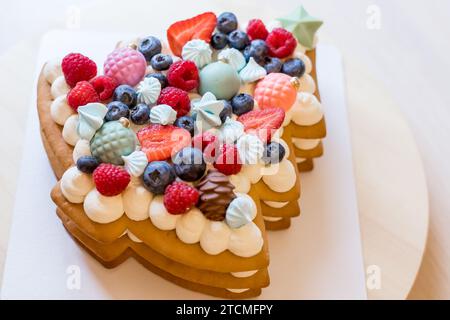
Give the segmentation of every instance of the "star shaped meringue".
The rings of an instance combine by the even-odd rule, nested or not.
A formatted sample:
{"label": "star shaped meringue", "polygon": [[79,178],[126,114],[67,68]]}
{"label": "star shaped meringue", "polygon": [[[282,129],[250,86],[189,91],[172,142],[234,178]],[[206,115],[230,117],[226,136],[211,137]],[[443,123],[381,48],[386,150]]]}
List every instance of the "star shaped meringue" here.
{"label": "star shaped meringue", "polygon": [[211,128],[220,126],[222,123],[220,118],[220,114],[224,107],[224,101],[217,100],[214,94],[210,92],[206,92],[200,100],[194,101],[192,103],[192,114],[196,114],[196,119],[195,124],[198,132],[205,131]]}
{"label": "star shaped meringue", "polygon": [[288,15],[277,19],[281,23],[284,28],[292,33],[296,38],[298,42],[304,46],[309,49],[313,48],[314,44],[314,37],[316,32],[324,22],[312,16],[303,8],[305,7],[301,6]]}

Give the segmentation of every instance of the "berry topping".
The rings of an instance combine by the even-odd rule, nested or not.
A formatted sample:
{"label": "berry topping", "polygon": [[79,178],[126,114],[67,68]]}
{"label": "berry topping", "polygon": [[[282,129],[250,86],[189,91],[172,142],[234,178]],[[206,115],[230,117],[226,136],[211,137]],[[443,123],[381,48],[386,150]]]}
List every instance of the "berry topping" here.
{"label": "berry topping", "polygon": [[269,48],[269,55],[280,58],[284,58],[292,54],[296,48],[297,42],[293,35],[288,31],[282,28],[275,28],[269,34],[266,39],[266,42]]}
{"label": "berry topping", "polygon": [[167,186],[174,181],[175,181],[176,177],[175,171],[171,165],[165,161],[154,161],[149,163],[144,171],[142,178],[144,185],[148,190],[154,194],[163,194]]}
{"label": "berry topping", "polygon": [[67,101],[70,106],[77,112],[78,107],[85,105],[92,102],[99,102],[100,98],[94,88],[89,82],[85,81],[80,81],[70,90],[67,96]]}
{"label": "berry topping", "polygon": [[175,126],[185,129],[190,132],[191,136],[195,135],[194,134],[195,123],[193,118],[189,116],[183,116],[178,118],[177,118],[175,122],[174,123]]}
{"label": "berry topping", "polygon": [[248,22],[248,23],[246,31],[250,39],[251,40],[260,39],[265,40],[269,34],[263,22],[259,19],[253,19]]}
{"label": "berry topping", "polygon": [[254,100],[251,95],[243,93],[237,95],[232,98],[231,103],[232,109],[234,114],[238,115],[238,116],[246,113],[254,109]]}
{"label": "berry topping", "polygon": [[96,187],[100,194],[107,196],[115,196],[120,194],[128,185],[130,181],[130,177],[129,173],[122,168],[122,167],[107,163],[102,163],[94,170],[93,175],[93,179]]}
{"label": "berry topping", "polygon": [[167,76],[168,81],[171,86],[179,88],[183,90],[188,91],[192,90],[198,87],[199,83],[199,75],[197,67],[193,61],[187,60],[179,60],[171,65],[168,71]]}
{"label": "berry topping", "polygon": [[78,170],[84,173],[90,174],[94,172],[94,170],[98,167],[100,163],[99,162],[95,157],[91,156],[81,156],[77,161],[76,163]]}
{"label": "berry topping", "polygon": [[170,55],[164,54],[159,53],[159,54],[154,55],[151,60],[150,63],[153,69],[157,71],[167,70],[173,62],[172,58]]}
{"label": "berry topping", "polygon": [[216,22],[217,20],[215,14],[211,12],[206,12],[192,18],[176,22],[169,27],[167,31],[167,37],[172,53],[177,56],[181,56],[182,49],[185,44],[189,41],[193,39],[200,39],[209,42],[212,34],[216,26]]}
{"label": "berry topping", "polygon": [[236,146],[232,144],[224,144],[219,147],[218,154],[213,165],[217,170],[226,175],[233,175],[239,173],[242,167],[242,164],[239,157],[238,150]]}
{"label": "berry topping", "polygon": [[206,131],[201,134],[195,135],[192,141],[192,146],[201,150],[204,151],[207,146],[215,141],[217,141],[217,136],[215,135],[209,131]]}
{"label": "berry topping", "polygon": [[219,50],[225,48],[228,43],[228,39],[226,34],[225,33],[217,32],[212,35],[210,44],[214,49]]}
{"label": "berry topping", "polygon": [[271,57],[267,56],[264,60],[264,67],[267,73],[267,74],[272,73],[277,73],[281,71],[282,65],[283,64],[281,60],[280,59],[275,57]]}
{"label": "berry topping", "polygon": [[147,105],[142,103],[143,104],[139,104],[131,110],[130,119],[134,124],[138,125],[142,125],[147,124],[150,118],[150,109]]}
{"label": "berry topping", "polygon": [[118,120],[123,117],[128,118],[130,113],[127,105],[119,101],[111,101],[107,106],[108,110],[105,116],[105,121],[113,121]]}
{"label": "berry topping", "polygon": [[266,165],[279,163],[285,157],[286,151],[283,145],[277,142],[273,141],[266,145],[263,153],[262,160]]}
{"label": "berry topping", "polygon": [[161,85],[161,89],[162,89],[168,86],[168,81],[165,75],[161,73],[150,73],[152,74],[148,74],[144,77],[148,78],[153,77],[157,79],[160,83]]}
{"label": "berry topping", "polygon": [[98,76],[97,76],[89,81],[94,88],[97,93],[98,94],[101,101],[107,100],[112,97],[114,91],[117,86],[117,84],[116,80],[108,76],[102,75]]}
{"label": "berry topping", "polygon": [[189,96],[187,92],[178,88],[172,87],[167,87],[162,90],[156,104],[166,104],[172,107],[177,113],[177,117],[185,116],[190,110],[190,101]]}
{"label": "berry topping", "polygon": [[231,103],[227,100],[223,100],[224,102],[224,107],[219,116],[221,120],[222,123],[226,123],[225,122],[227,118],[232,116],[232,107]]}
{"label": "berry topping", "polygon": [[164,160],[169,158],[183,148],[191,144],[191,135],[187,130],[170,125],[165,126],[157,124],[153,124],[141,129],[136,133],[141,146],[141,150],[146,154],[149,162],[157,160]]}
{"label": "berry topping", "polygon": [[125,104],[129,107],[131,108],[135,106],[137,101],[137,94],[133,87],[132,87],[128,85],[120,85],[114,90],[113,99],[115,101],[119,101]]}
{"label": "berry topping", "polygon": [[250,45],[245,48],[243,53],[245,58],[247,62],[249,61],[250,57],[253,57],[256,62],[260,64],[264,64],[264,60],[268,53],[268,48],[264,40],[256,39],[258,40],[253,40]]}
{"label": "berry topping", "polygon": [[199,198],[199,194],[198,190],[191,186],[183,182],[174,182],[166,188],[163,201],[166,208],[169,213],[174,214],[181,214],[185,213],[191,209],[197,203]]}
{"label": "berry topping", "polygon": [[238,23],[237,18],[234,13],[228,12],[224,12],[219,15],[217,19],[217,29],[221,32],[227,34],[237,29]]}
{"label": "berry topping", "polygon": [[291,76],[300,78],[304,75],[306,68],[304,62],[300,59],[296,58],[292,58],[285,61],[282,66],[281,72]]}
{"label": "berry topping", "polygon": [[230,46],[238,50],[242,50],[243,49],[248,45],[250,41],[246,33],[240,30],[235,30],[228,34],[228,41]]}
{"label": "berry topping", "polygon": [[270,142],[273,132],[280,128],[283,122],[285,117],[285,111],[281,108],[268,108],[261,110],[254,110],[247,113],[239,117],[237,120],[243,124],[245,132],[250,133],[256,134],[263,142]]}
{"label": "berry topping", "polygon": [[206,164],[203,158],[203,153],[199,149],[191,147],[185,147],[175,155],[173,159],[174,167],[176,173],[179,178],[185,181],[196,181],[202,177],[206,169]]}
{"label": "berry topping", "polygon": [[83,55],[79,53],[70,53],[63,58],[61,66],[66,81],[69,86],[74,87],[77,82],[83,81],[87,81],[91,79],[96,76],[97,72],[97,67],[94,61]]}
{"label": "berry topping", "polygon": [[148,63],[149,63],[154,55],[161,53],[162,47],[160,40],[158,38],[151,36],[150,36],[141,40],[141,41],[138,46],[138,51],[142,53]]}

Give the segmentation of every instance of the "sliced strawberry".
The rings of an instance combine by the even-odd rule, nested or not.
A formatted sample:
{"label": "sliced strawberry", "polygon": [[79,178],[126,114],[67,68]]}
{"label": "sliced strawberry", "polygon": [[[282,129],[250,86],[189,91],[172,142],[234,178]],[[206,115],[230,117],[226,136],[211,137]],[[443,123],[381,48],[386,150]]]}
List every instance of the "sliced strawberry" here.
{"label": "sliced strawberry", "polygon": [[184,20],[179,21],[174,23],[168,28],[167,33],[167,37],[171,50],[174,55],[181,56],[181,52],[184,44],[193,39],[200,39],[209,42],[212,34],[216,26],[217,18],[213,12],[206,12],[192,18]]}
{"label": "sliced strawberry", "polygon": [[141,129],[136,133],[141,146],[141,150],[146,153],[148,161],[164,160],[169,158],[183,148],[191,144],[191,136],[188,130],[170,125],[166,126],[154,124]]}
{"label": "sliced strawberry", "polygon": [[269,142],[273,133],[280,128],[284,120],[285,116],[285,111],[281,108],[274,107],[276,108],[268,108],[261,110],[253,110],[242,115],[236,120],[240,121],[244,126],[244,130],[248,133],[252,133],[258,136],[261,140],[265,142]]}

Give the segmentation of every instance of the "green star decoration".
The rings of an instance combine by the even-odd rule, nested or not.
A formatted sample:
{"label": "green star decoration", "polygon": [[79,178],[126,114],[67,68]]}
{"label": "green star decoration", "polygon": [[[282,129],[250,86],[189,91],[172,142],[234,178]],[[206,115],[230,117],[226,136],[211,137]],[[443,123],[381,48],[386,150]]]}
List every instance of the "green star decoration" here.
{"label": "green star decoration", "polygon": [[306,48],[311,49],[314,45],[314,36],[316,32],[320,27],[323,23],[323,21],[311,16],[304,8],[302,5],[289,15],[276,19],[281,22],[282,26],[287,30],[293,33],[299,43],[306,47]]}

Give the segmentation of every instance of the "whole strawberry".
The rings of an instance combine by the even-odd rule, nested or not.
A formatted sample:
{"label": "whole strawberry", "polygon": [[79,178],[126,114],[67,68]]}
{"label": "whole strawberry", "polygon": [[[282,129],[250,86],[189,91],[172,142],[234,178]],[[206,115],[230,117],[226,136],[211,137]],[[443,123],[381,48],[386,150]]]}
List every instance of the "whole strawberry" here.
{"label": "whole strawberry", "polygon": [[87,81],[91,79],[96,76],[97,72],[97,67],[94,61],[83,55],[79,53],[70,53],[64,57],[61,64],[63,73],[66,81],[69,86],[74,87],[78,82],[83,81]]}
{"label": "whole strawberry", "polygon": [[93,174],[93,178],[96,188],[99,192],[101,194],[105,196],[114,196],[118,195],[123,192],[128,185],[130,181],[130,177],[129,173],[122,168],[122,167],[106,163],[102,163],[94,170]]}
{"label": "whole strawberry", "polygon": [[260,39],[265,40],[269,34],[263,22],[259,19],[253,19],[251,20],[250,20],[247,26],[247,33],[249,37],[250,40]]}
{"label": "whole strawberry", "polygon": [[185,213],[191,209],[197,203],[199,198],[199,194],[198,190],[191,186],[183,182],[175,181],[170,185],[166,188],[163,200],[165,206],[168,212],[172,214],[181,214]]}
{"label": "whole strawberry", "polygon": [[167,87],[162,90],[156,104],[166,104],[172,107],[177,113],[177,118],[186,115],[190,110],[190,101],[188,93],[178,88],[172,87]]}
{"label": "whole strawberry", "polygon": [[219,148],[217,156],[213,165],[217,170],[226,175],[233,175],[239,173],[242,167],[242,164],[239,156],[237,147],[232,144],[224,144]]}
{"label": "whole strawberry", "polygon": [[103,75],[99,75],[89,81],[91,85],[92,85],[99,96],[100,100],[103,101],[107,100],[112,97],[113,94],[115,89],[118,85],[115,79],[108,76]]}
{"label": "whole strawberry", "polygon": [[79,81],[75,86],[75,87],[70,90],[67,96],[67,101],[70,107],[77,111],[78,107],[85,105],[92,102],[99,102],[100,100],[99,96],[94,88],[89,82],[85,81]]}
{"label": "whole strawberry", "polygon": [[198,87],[199,83],[199,73],[197,67],[193,61],[187,60],[179,60],[171,65],[168,71],[167,75],[167,79],[170,85],[171,86],[179,88],[183,90],[188,91],[192,90]]}

